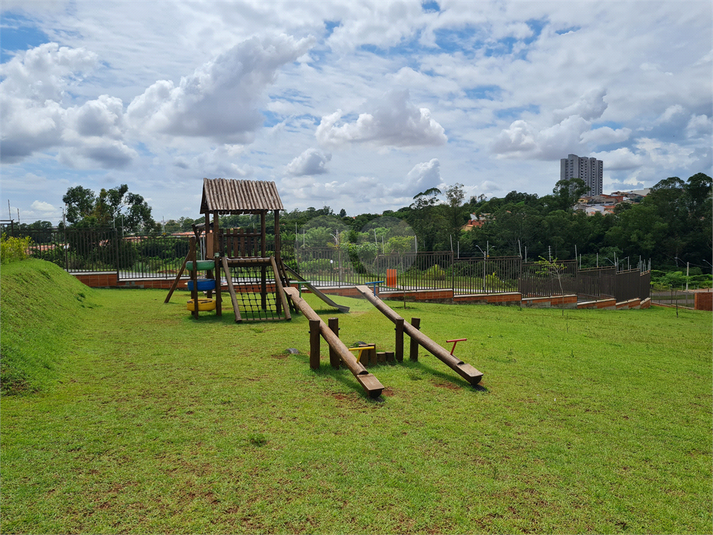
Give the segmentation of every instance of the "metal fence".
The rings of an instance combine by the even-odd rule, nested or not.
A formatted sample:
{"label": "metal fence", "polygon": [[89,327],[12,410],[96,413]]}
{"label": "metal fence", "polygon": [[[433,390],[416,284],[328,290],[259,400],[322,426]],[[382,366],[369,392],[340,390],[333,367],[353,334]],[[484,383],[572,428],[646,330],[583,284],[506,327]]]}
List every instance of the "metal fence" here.
{"label": "metal fence", "polygon": [[[650,271],[641,272],[637,269],[618,271],[613,267],[579,270],[575,261],[563,261],[555,272],[543,270],[541,263],[524,263],[520,257],[484,258],[480,257],[456,258],[452,252],[427,252],[378,255],[374,250],[350,246],[319,248],[295,247],[288,243],[282,249],[283,261],[316,286],[349,286],[377,281],[393,283],[400,289],[450,289],[457,295],[491,293],[520,292],[525,297],[576,294],[582,298],[615,297],[618,302],[634,298],[644,299],[650,296]],[[11,234],[18,237],[29,236],[32,240],[27,252],[32,256],[53,262],[71,273],[116,272],[119,280],[142,279],[171,279],[176,276],[188,251],[188,239],[184,236],[121,236],[119,229],[20,230],[15,226]],[[270,238],[266,243],[269,255],[274,248],[274,241]],[[241,240],[248,235],[237,234],[232,240]],[[223,250],[232,246],[226,241]]]}

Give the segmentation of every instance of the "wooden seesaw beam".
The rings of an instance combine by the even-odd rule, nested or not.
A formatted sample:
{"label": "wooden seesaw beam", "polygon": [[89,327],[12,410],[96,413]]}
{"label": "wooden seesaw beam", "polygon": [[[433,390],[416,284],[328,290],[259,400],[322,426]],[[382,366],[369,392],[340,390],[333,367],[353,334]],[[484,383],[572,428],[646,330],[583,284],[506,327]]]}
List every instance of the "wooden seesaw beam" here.
{"label": "wooden seesaw beam", "polygon": [[373,294],[369,288],[363,285],[356,286],[358,291],[392,322],[403,321],[404,331],[409,336],[425,349],[447,365],[474,386],[478,384],[482,378],[483,373],[452,355],[444,348],[407,322],[398,314],[389,307],[378,297]]}
{"label": "wooden seesaw beam", "polygon": [[346,346],[309,305],[305,300],[300,297],[297,289],[287,286],[284,290],[298,308],[308,320],[319,321],[320,332],[322,336],[332,349],[337,352],[341,360],[352,373],[371,398],[378,398],[381,394],[384,387],[374,375],[368,372],[365,368],[353,355]]}

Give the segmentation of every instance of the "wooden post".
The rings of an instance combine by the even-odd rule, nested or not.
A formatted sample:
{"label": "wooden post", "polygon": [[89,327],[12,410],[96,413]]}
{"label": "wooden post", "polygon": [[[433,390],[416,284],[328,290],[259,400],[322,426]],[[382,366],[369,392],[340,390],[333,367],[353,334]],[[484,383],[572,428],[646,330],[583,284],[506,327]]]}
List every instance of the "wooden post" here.
{"label": "wooden post", "polygon": [[[263,258],[266,257],[266,211],[263,210],[260,214],[261,222],[261,255]],[[261,305],[263,310],[267,310],[267,299],[266,292],[267,294],[266,281],[266,266],[261,267]]]}
{"label": "wooden post", "polygon": [[196,255],[197,241],[195,237],[191,237],[189,241],[190,245],[189,255],[192,262],[192,269],[190,274],[190,278],[193,284],[193,288],[191,292],[191,299],[193,300],[194,308],[192,313],[195,318],[199,318],[199,305],[198,301],[197,278],[197,253]]}
{"label": "wooden post", "polygon": [[222,262],[223,269],[226,274],[226,278],[228,287],[230,294],[235,316],[235,322],[239,323],[242,321],[237,300],[236,292],[235,291],[232,280],[232,275],[226,258],[225,256],[221,258]]}
{"label": "wooden post", "polygon": [[222,299],[220,285],[220,261],[219,259],[222,254],[219,223],[219,215],[216,211],[213,216],[214,221],[213,230],[213,255],[206,259],[213,259],[215,264],[214,275],[213,275],[215,282],[216,307],[216,316],[222,316]]}
{"label": "wooden post", "polygon": [[210,233],[210,213],[206,211],[205,218],[205,233],[206,241],[206,258],[213,258],[213,249],[212,236]]}
{"label": "wooden post", "polygon": [[279,210],[274,210],[274,254],[277,260],[281,263],[281,246],[280,223],[280,219]]}
{"label": "wooden post", "polygon": [[276,311],[279,316],[284,308],[285,318],[287,320],[291,320],[291,315],[282,283],[276,262],[274,257],[271,255],[270,260],[273,269],[275,280],[275,289],[277,297],[276,302]]}
{"label": "wooden post", "polygon": [[395,323],[396,327],[395,328],[396,333],[395,346],[395,357],[397,361],[401,362],[403,361],[404,347],[404,318],[398,318]]}
{"label": "wooden post", "polygon": [[221,274],[220,270],[221,268],[220,259],[217,255],[214,260],[215,266],[215,279],[216,301],[216,316],[222,316],[222,306],[221,283]]}
{"label": "wooden post", "polygon": [[[330,357],[330,362],[331,366],[335,369],[339,369],[340,359],[339,355],[335,349],[330,345],[329,353]],[[333,333],[338,337],[339,333],[338,318],[334,317],[328,319],[328,326]]]}
{"label": "wooden post", "polygon": [[318,370],[320,366],[320,320],[309,320],[310,332],[310,368],[314,370]]}
{"label": "wooden post", "polygon": [[[418,361],[418,353],[419,343],[414,337],[410,337],[410,361]],[[411,324],[416,330],[420,329],[420,318],[412,318]]]}
{"label": "wooden post", "polygon": [[[184,271],[186,266],[187,261],[190,259],[190,247],[189,251],[184,260],[181,267],[178,272],[172,284],[168,294],[164,302],[164,305],[170,301],[172,295],[176,289],[180,281],[180,278]],[[191,238],[194,240],[196,238]]]}

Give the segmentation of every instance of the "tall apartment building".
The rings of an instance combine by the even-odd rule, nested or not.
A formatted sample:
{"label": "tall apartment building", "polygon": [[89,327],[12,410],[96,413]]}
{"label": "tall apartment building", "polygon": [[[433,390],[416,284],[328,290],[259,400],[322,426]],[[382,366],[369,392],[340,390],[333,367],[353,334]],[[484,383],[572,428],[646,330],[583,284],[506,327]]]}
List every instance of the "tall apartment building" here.
{"label": "tall apartment building", "polygon": [[560,180],[567,179],[580,178],[585,182],[589,189],[588,196],[601,195],[603,191],[603,161],[594,158],[580,157],[570,153],[567,158],[560,160]]}

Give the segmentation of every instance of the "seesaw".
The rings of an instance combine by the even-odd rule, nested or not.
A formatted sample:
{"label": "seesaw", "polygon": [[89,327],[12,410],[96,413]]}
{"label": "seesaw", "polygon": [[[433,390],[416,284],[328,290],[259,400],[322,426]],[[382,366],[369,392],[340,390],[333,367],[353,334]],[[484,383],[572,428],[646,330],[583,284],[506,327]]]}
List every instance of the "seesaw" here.
{"label": "seesaw", "polygon": [[[310,322],[310,334],[311,342],[314,338],[318,349],[319,334],[323,337],[330,347],[330,361],[334,350],[337,366],[339,360],[349,369],[371,398],[379,398],[384,388],[380,381],[363,366],[332,330],[300,296],[297,289],[287,286],[284,290],[296,306]],[[319,368],[319,349],[310,350],[310,367],[314,369]],[[311,348],[316,346],[311,343]]]}
{"label": "seesaw", "polygon": [[[380,311],[389,319],[397,325],[397,330],[401,326],[403,330],[411,339],[413,345],[414,341],[447,365],[472,385],[477,385],[481,380],[483,373],[459,359],[428,337],[415,327],[406,321],[398,314],[385,304],[379,297],[375,296],[369,288],[363,285],[360,285],[355,288]],[[397,335],[397,353],[400,348],[402,353],[403,340],[400,341]],[[454,343],[453,349],[458,341],[464,341],[464,339],[448,340]]]}

